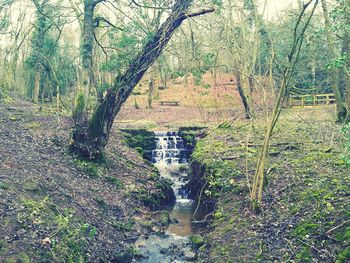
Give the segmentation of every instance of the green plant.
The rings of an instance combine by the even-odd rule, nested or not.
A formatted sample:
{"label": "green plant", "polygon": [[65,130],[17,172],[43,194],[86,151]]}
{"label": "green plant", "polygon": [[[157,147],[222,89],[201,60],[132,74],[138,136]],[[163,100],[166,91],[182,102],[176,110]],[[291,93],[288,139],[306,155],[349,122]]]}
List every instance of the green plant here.
{"label": "green plant", "polygon": [[348,262],[348,261],[350,258],[350,246],[349,246],[346,248],[338,254],[336,261],[336,263],[344,263]]}
{"label": "green plant", "polygon": [[103,176],[106,172],[106,167],[102,165],[95,162],[88,161],[81,159],[76,159],[75,162],[78,168],[80,169],[92,178],[99,178]]}
{"label": "green plant", "polygon": [[73,111],[72,118],[77,121],[82,119],[85,111],[86,105],[84,95],[81,91],[77,96],[75,100],[75,106]]}
{"label": "green plant", "polygon": [[123,231],[128,232],[132,231],[133,225],[136,223],[133,221],[129,221],[127,222],[117,222],[113,223],[113,226],[117,229]]}
{"label": "green plant", "polygon": [[204,241],[205,242],[202,236],[196,235],[194,235],[190,237],[190,241],[192,245],[195,249],[197,249],[204,245]]}
{"label": "green plant", "polygon": [[347,152],[343,155],[342,154],[342,158],[344,162],[347,166],[350,166],[350,123],[346,125],[342,128],[342,131],[345,137],[345,147]]}
{"label": "green plant", "polygon": [[117,178],[115,177],[108,176],[107,175],[106,180],[109,182],[114,185],[119,189],[125,188],[124,187],[124,183]]}

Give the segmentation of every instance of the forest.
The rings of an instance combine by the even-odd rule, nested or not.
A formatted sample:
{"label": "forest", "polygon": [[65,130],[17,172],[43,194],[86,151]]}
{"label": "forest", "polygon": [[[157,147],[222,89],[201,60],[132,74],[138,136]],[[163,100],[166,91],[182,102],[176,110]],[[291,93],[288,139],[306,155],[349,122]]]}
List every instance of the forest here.
{"label": "forest", "polygon": [[0,262],[9,263],[64,262],[164,263],[309,262],[350,263],[350,0],[14,0],[0,0]]}

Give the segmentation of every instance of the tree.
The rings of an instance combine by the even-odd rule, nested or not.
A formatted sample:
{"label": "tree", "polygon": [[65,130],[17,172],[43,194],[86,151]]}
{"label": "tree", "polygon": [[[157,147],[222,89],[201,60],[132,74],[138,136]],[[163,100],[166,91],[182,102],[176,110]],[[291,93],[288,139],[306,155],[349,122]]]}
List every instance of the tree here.
{"label": "tree", "polygon": [[57,78],[52,65],[52,58],[57,56],[59,48],[58,44],[65,21],[60,18],[59,6],[53,6],[46,0],[41,1],[37,0],[32,0],[36,9],[36,19],[31,39],[31,51],[30,56],[27,57],[26,62],[29,82],[28,93],[32,98],[34,103],[38,103],[40,94],[42,98],[48,98],[51,100],[54,95],[59,93]]}
{"label": "tree", "polygon": [[[345,121],[347,116],[347,110],[344,104],[340,89],[339,88],[339,73],[337,68],[333,66],[329,67],[329,71],[331,82],[331,87],[336,99],[336,103],[337,111],[336,121],[340,123]],[[325,0],[321,0],[323,14],[325,26],[325,31],[327,39],[327,43],[328,51],[332,60],[336,60],[337,56],[335,41],[331,31],[331,24],[329,16],[328,8],[327,4]]]}
{"label": "tree", "polygon": [[[0,0],[0,35],[5,34],[7,29],[8,29],[10,20],[9,10],[13,2],[13,0]],[[5,61],[4,61],[3,65],[0,67],[2,72],[1,76],[0,85],[0,101],[5,100],[8,96],[9,83],[6,81],[5,72],[6,72]],[[2,47],[0,47],[0,54],[2,51]]]}
{"label": "tree", "polygon": [[252,185],[251,192],[250,190],[252,206],[254,208],[260,208],[265,180],[265,166],[270,144],[270,140],[274,129],[282,110],[282,105],[296,66],[299,60],[300,51],[303,44],[305,32],[309,25],[312,17],[318,4],[319,0],[316,0],[311,12],[304,23],[302,20],[307,9],[314,0],[311,0],[303,5],[293,31],[293,43],[290,51],[287,57],[287,64],[283,71],[283,76],[281,84],[271,117],[269,123],[266,128],[263,145],[261,149]]}
{"label": "tree", "polygon": [[130,95],[133,89],[143,76],[148,69],[159,56],[175,31],[185,19],[215,11],[212,9],[208,9],[202,10],[196,13],[188,14],[187,12],[191,5],[192,0],[177,0],[172,8],[171,13],[167,19],[147,42],[139,54],[132,60],[124,73],[117,76],[112,87],[108,89],[107,93],[95,110],[91,118],[88,122],[81,124],[77,124],[73,133],[73,140],[71,148],[74,152],[88,159],[97,160],[103,158],[103,151],[107,143],[114,120],[121,107]]}
{"label": "tree", "polygon": [[[332,19],[332,31],[335,31],[335,36],[339,39],[340,43],[341,49],[338,55],[332,58],[333,59],[329,64],[329,69],[332,73],[337,70],[339,74],[338,84],[338,88],[340,95],[340,103],[342,107],[342,115],[338,116],[338,122],[342,122],[346,123],[350,122],[350,30],[349,26],[350,22],[350,2],[345,0],[338,0],[337,4],[334,8],[331,13]],[[324,10],[327,11],[327,6],[324,2]]]}

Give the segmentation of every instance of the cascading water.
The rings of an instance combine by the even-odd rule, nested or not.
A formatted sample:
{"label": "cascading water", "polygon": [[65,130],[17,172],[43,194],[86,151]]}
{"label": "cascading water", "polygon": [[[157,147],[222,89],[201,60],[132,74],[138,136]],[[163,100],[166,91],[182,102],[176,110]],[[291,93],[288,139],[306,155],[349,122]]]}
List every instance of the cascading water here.
{"label": "cascading water", "polygon": [[161,176],[170,180],[176,197],[175,205],[169,209],[172,224],[168,227],[164,236],[153,235],[146,239],[141,239],[136,242],[136,246],[141,253],[146,256],[138,262],[156,263],[160,262],[164,263],[169,262],[187,262],[193,259],[194,254],[189,243],[189,236],[195,232],[191,223],[194,207],[194,201],[188,198],[188,194],[184,187],[188,181],[188,159],[190,152],[185,146],[183,139],[179,136],[178,132],[155,132],[156,148],[152,152],[152,161],[159,171]]}
{"label": "cascading water", "polygon": [[181,207],[191,206],[194,201],[188,198],[188,194],[184,188],[186,182],[187,176],[186,172],[188,168],[188,163],[187,161],[189,153],[188,149],[185,148],[183,139],[179,136],[177,132],[155,132],[155,138],[157,143],[156,149],[152,151],[152,161],[158,169],[162,177],[170,179],[173,183],[173,187],[176,198],[176,202],[175,209]]}

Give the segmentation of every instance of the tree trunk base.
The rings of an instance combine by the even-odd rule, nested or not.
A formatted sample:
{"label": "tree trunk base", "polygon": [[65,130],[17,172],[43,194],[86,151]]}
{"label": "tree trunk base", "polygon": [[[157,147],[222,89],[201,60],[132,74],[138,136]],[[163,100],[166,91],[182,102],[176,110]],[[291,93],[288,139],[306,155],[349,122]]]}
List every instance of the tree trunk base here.
{"label": "tree trunk base", "polygon": [[72,136],[73,140],[69,146],[70,152],[74,154],[82,157],[88,160],[95,161],[102,161],[104,158],[104,153],[103,151],[104,147],[99,145],[89,137],[89,131],[88,127],[85,126],[87,125],[77,125],[74,130]]}

